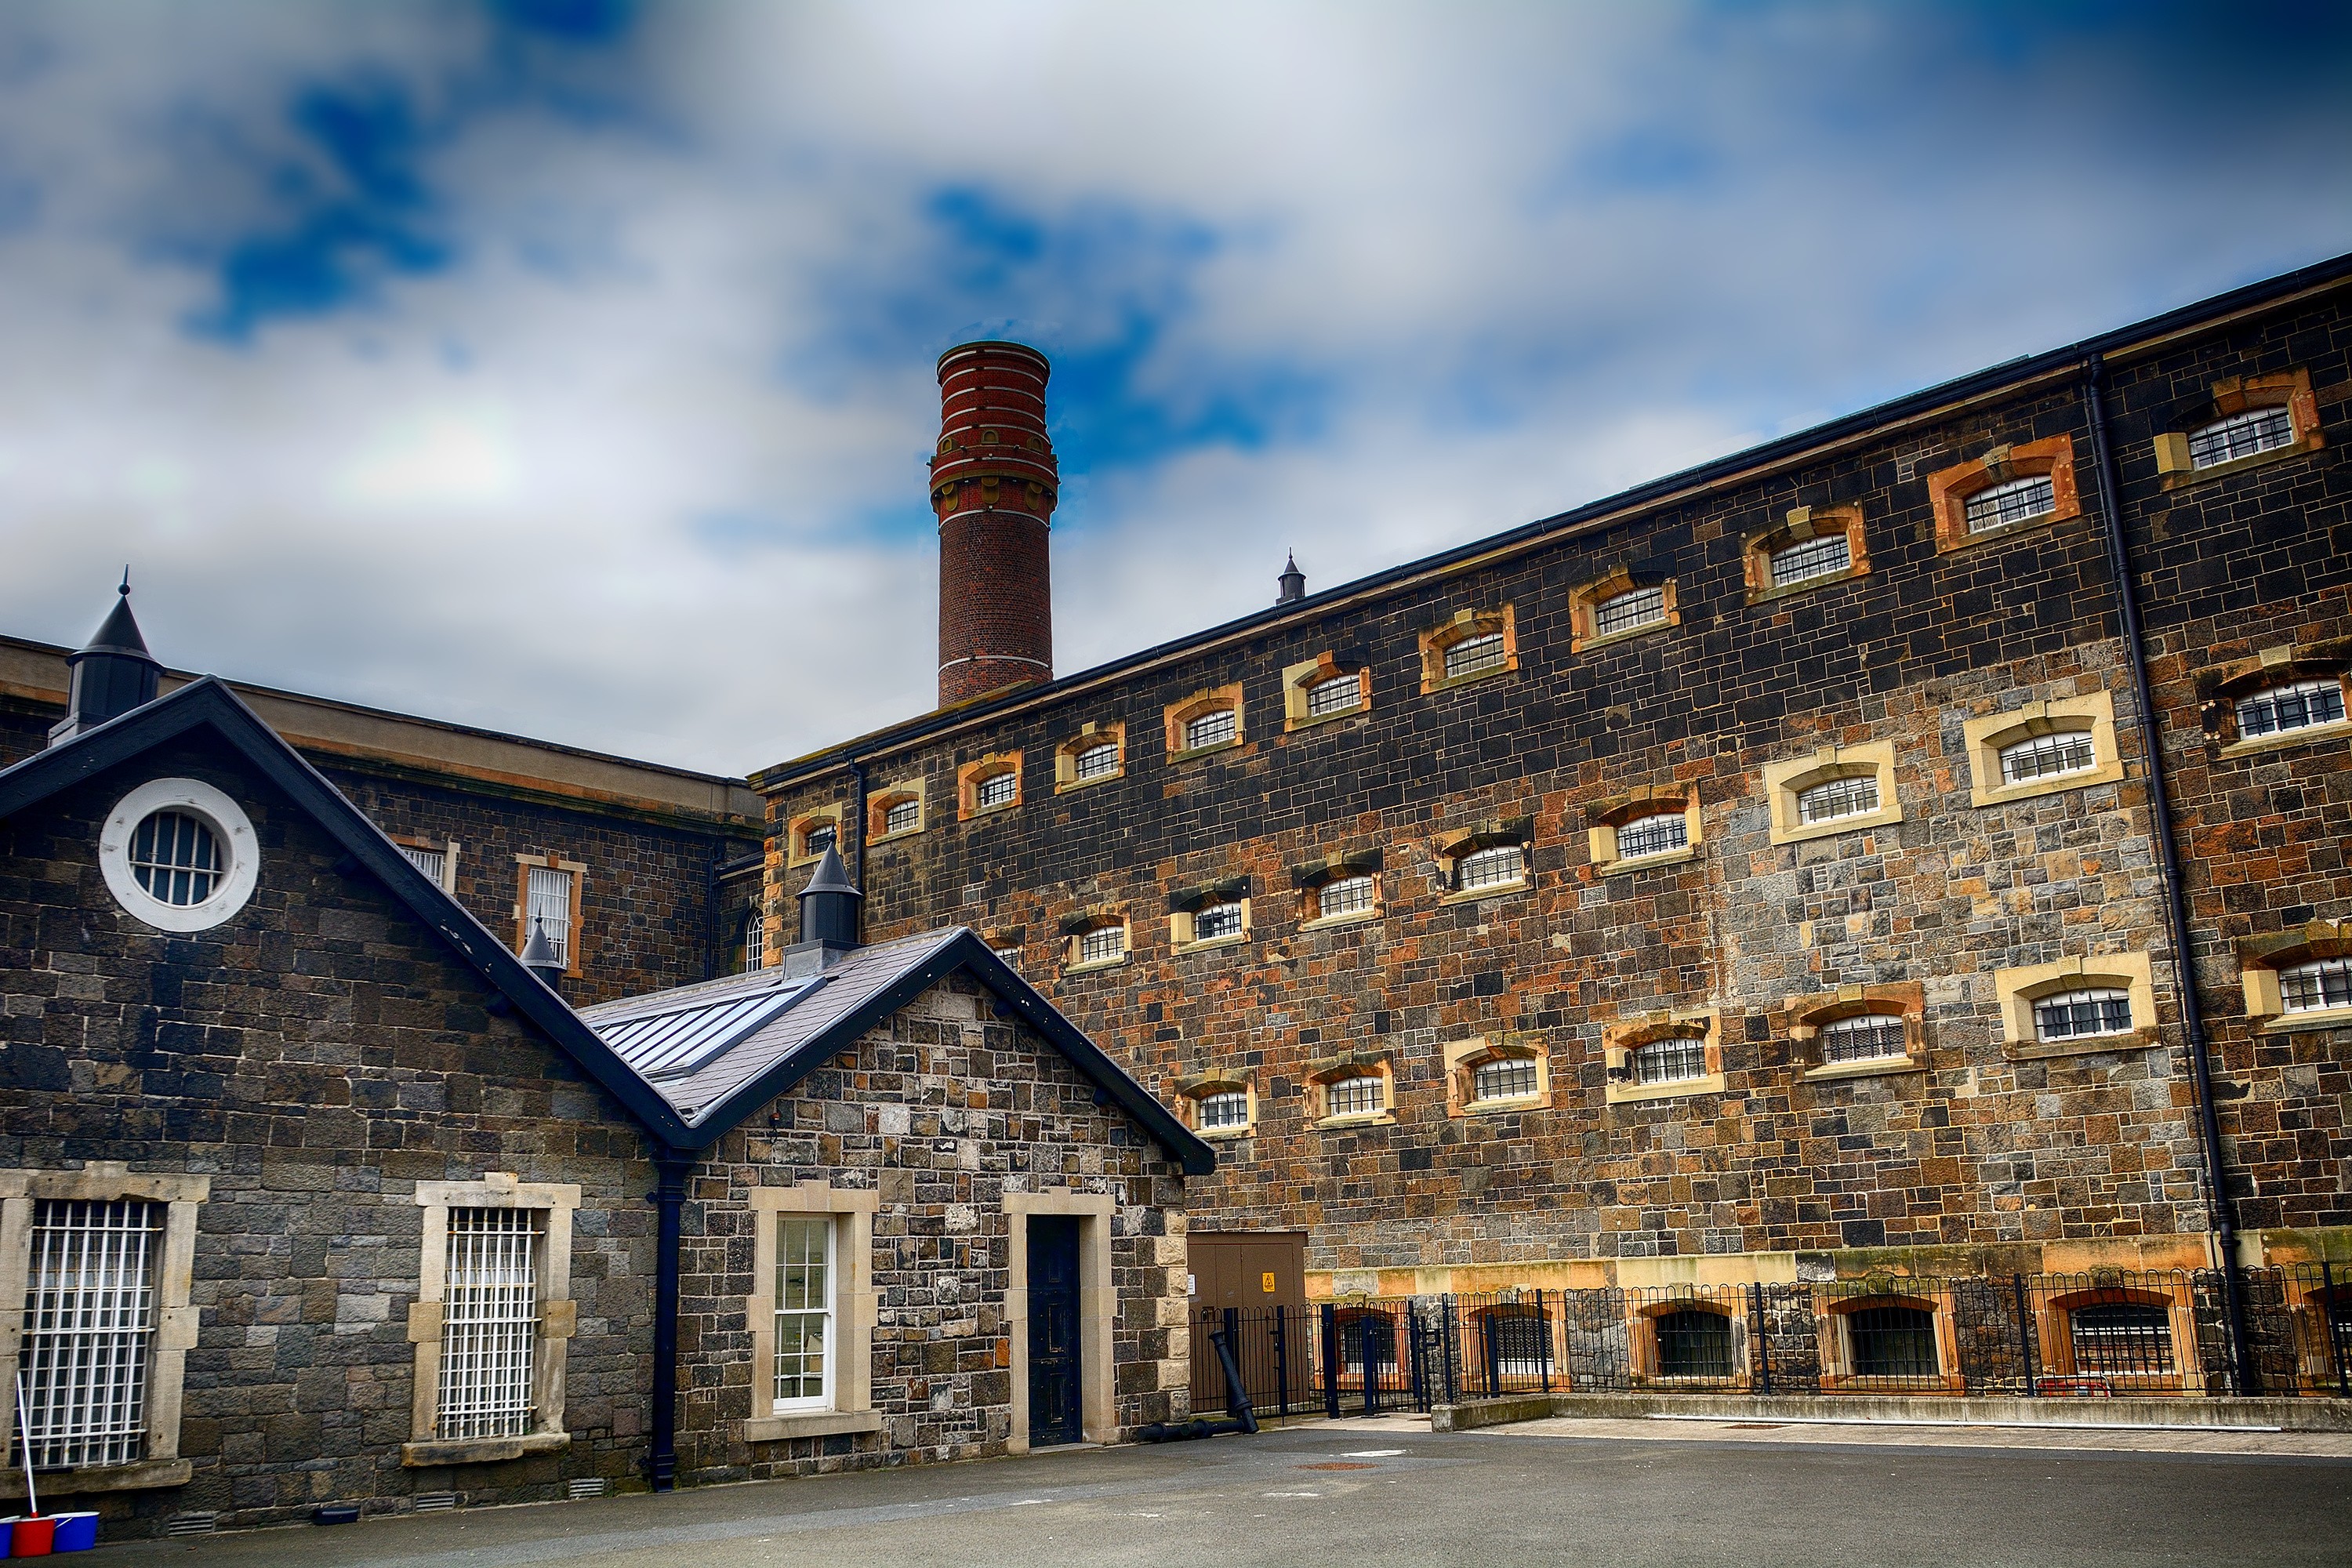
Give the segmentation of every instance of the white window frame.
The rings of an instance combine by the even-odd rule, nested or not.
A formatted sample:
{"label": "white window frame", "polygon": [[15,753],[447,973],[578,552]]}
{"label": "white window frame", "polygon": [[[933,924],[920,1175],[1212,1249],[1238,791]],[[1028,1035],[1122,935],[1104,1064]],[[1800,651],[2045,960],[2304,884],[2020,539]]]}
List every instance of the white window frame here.
{"label": "white window frame", "polygon": [[[1331,924],[1349,923],[1374,919],[1381,912],[1380,880],[1378,872],[1342,870],[1312,885],[1315,914],[1305,925],[1311,927]],[[1334,912],[1328,910],[1328,898],[1332,889],[1344,887],[1351,889],[1360,882],[1367,889],[1363,904]]]}
{"label": "white window frame", "polygon": [[[1962,500],[1963,514],[1969,535],[1988,534],[2049,517],[2057,510],[2055,475],[2045,473],[2024,475],[1969,492]],[[2047,492],[2049,503],[2033,510],[2011,513],[2002,503],[2005,498],[2023,494],[2037,489]]]}
{"label": "white window frame", "polygon": [[[2352,958],[2310,959],[2277,970],[2281,1014],[2302,1016],[2352,1011]],[[2299,1004],[2288,995],[2290,983],[2307,974],[2318,984],[2319,1000]],[[2327,984],[2331,979],[2341,982],[2345,991],[2341,1000],[2330,999]]]}
{"label": "white window frame", "polygon": [[[1528,847],[1523,841],[1514,839],[1485,845],[1454,857],[1452,893],[1466,897],[1486,897],[1527,888],[1530,879]],[[1508,864],[1509,875],[1473,882],[1470,879],[1473,867],[1483,862],[1494,865]]]}
{"label": "white window frame", "polygon": [[[1122,770],[1121,742],[1115,738],[1107,738],[1077,749],[1072,752],[1072,777],[1075,782],[1087,783],[1117,776]],[[1108,759],[1097,765],[1089,761],[1097,758]]]}
{"label": "white window frame", "polygon": [[[884,836],[894,836],[919,831],[923,824],[920,797],[909,795],[887,802],[883,808],[884,826]],[[902,823],[898,819],[900,812],[908,813],[908,819]]]}
{"label": "white window frame", "polygon": [[[1202,751],[1229,744],[1239,739],[1239,709],[1232,705],[1211,709],[1185,719],[1181,726],[1182,750],[1186,752]],[[1220,732],[1209,733],[1213,729]]]}
{"label": "white window frame", "polygon": [[[1369,1119],[1389,1113],[1387,1075],[1375,1071],[1363,1071],[1331,1079],[1323,1084],[1324,1121]],[[1370,1105],[1353,1105],[1342,1110],[1339,1101],[1339,1091],[1345,1087],[1366,1084],[1370,1086]],[[1362,1099],[1362,1094],[1351,1094],[1352,1099]]]}
{"label": "white window frame", "polygon": [[[1667,624],[1669,608],[1664,584],[1654,584],[1633,585],[1592,602],[1592,641],[1597,642],[1624,637],[1643,629]],[[1627,606],[1621,612],[1615,606]]]}
{"label": "white window frame", "polygon": [[763,911],[754,907],[745,925],[744,966],[747,973],[765,968],[765,926]]}
{"label": "white window frame", "polygon": [[[1471,1106],[1490,1105],[1499,1101],[1516,1101],[1536,1098],[1541,1091],[1540,1064],[1532,1058],[1496,1056],[1477,1063],[1470,1069]],[[1505,1092],[1490,1093],[1484,1091],[1490,1075],[1507,1073],[1515,1079],[1523,1073],[1527,1081],[1526,1087],[1511,1089]]]}
{"label": "white window frame", "polygon": [[[2144,950],[2070,958],[2046,964],[1993,971],[1992,980],[2003,1017],[2003,1053],[2011,1060],[2141,1049],[2158,1043],[2151,958]],[[2126,994],[2132,1024],[2126,1031],[2042,1038],[2037,1007],[2062,994],[2079,991],[2119,991]]]}
{"label": "white window frame", "polygon": [[[746,1304],[751,1337],[755,1413],[740,1426],[743,1441],[759,1443],[880,1430],[881,1414],[871,1407],[872,1341],[878,1317],[872,1274],[873,1221],[880,1205],[877,1192],[810,1181],[793,1185],[751,1187],[743,1196],[753,1234],[751,1289]],[[825,1218],[831,1220],[831,1338],[826,1396],[821,1405],[778,1409],[774,1402],[776,1277],[782,1219],[787,1217]]]}
{"label": "white window frame", "polygon": [[[2298,447],[2302,439],[2292,410],[2285,403],[2256,405],[2210,422],[2187,434],[2185,446],[2190,472],[2200,472],[2274,451]],[[2269,440],[2242,451],[2234,449],[2229,438],[2235,431],[2266,426],[2273,422],[2284,422],[2284,439]],[[2200,452],[2200,443],[2218,437],[2223,442],[2220,456]]]}
{"label": "white window frame", "polygon": [[[1254,1123],[1254,1097],[1246,1087],[1219,1086],[1193,1096],[1195,1131],[1204,1134],[1234,1135],[1249,1131]],[[1209,1109],[1212,1104],[1229,1104],[1238,1109],[1237,1118],[1227,1121],[1212,1121]]]}
{"label": "white window frame", "polygon": [[[99,847],[101,873],[110,893],[126,912],[156,930],[187,934],[216,927],[238,914],[254,894],[258,868],[257,836],[250,819],[237,803],[215,786],[196,779],[156,778],[138,785],[119,800],[101,829]],[[160,811],[192,816],[209,828],[225,865],[210,894],[199,903],[180,906],[157,899],[142,885],[131,860],[131,845],[140,825]]]}
{"label": "white window frame", "polygon": [[[1652,813],[1616,825],[1612,830],[1617,862],[1632,863],[1678,853],[1690,848],[1688,813],[1685,807],[1676,805],[1666,810]],[[1654,847],[1627,848],[1627,836],[1649,825],[1670,821],[1674,826],[1672,836],[1675,841]]]}
{"label": "white window frame", "polygon": [[[764,1362],[771,1415],[782,1415],[833,1408],[838,1384],[836,1319],[837,1218],[832,1215],[777,1214],[764,1221],[776,1228],[773,1243],[779,1256],[772,1273],[782,1271],[785,1228],[795,1226],[820,1226],[824,1239],[822,1300],[815,1305],[785,1303],[779,1290],[769,1314],[772,1341]],[[782,1333],[786,1317],[814,1318],[821,1321],[817,1394],[788,1397],[774,1391],[782,1375]],[[761,1366],[755,1363],[755,1408]],[[779,1289],[779,1282],[772,1282],[771,1289]]]}
{"label": "white window frame", "polygon": [[1308,718],[1327,718],[1356,711],[1363,706],[1363,682],[1360,673],[1347,672],[1317,681],[1307,687],[1304,694],[1306,713]]}
{"label": "white window frame", "polygon": [[[1895,775],[1894,742],[1890,741],[1827,748],[1808,756],[1766,764],[1761,773],[1770,812],[1770,841],[1777,845],[1842,835],[1902,822],[1903,813]],[[1865,776],[1876,781],[1876,806],[1833,816],[1806,819],[1801,802],[1811,791]]]}
{"label": "white window frame", "polygon": [[[2233,700],[2231,710],[2237,742],[2273,744],[2284,739],[2315,732],[2329,732],[2344,727],[2352,717],[2352,705],[2347,704],[2344,682],[2337,677],[2321,677],[2277,682]],[[2337,713],[2332,717],[2305,720],[2295,724],[2273,723],[2270,729],[2247,733],[2244,723],[2245,710],[2251,705],[2268,700],[2274,715],[2280,698],[2324,694],[2332,695]]]}
{"label": "white window frame", "polygon": [[[1874,1011],[1850,1015],[1821,1024],[1816,1034],[1817,1065],[1822,1067],[1874,1065],[1909,1058],[1909,1032],[1904,1014]],[[1836,1040],[1867,1035],[1875,1048],[1865,1054],[1837,1055]],[[1883,1048],[1890,1033],[1895,1045],[1892,1050]]]}
{"label": "white window frame", "polygon": [[1018,800],[1018,777],[1015,770],[1005,768],[979,776],[971,783],[974,813],[1002,809],[1013,805]]}
{"label": "white window frame", "polygon": [[[418,1298],[409,1310],[408,1336],[415,1348],[411,1440],[402,1447],[402,1465],[410,1468],[489,1462],[567,1449],[572,1439],[565,1426],[565,1374],[577,1311],[570,1279],[573,1215],[582,1202],[582,1187],[569,1184],[525,1184],[513,1173],[489,1172],[478,1180],[418,1182],[413,1200],[423,1211],[418,1263]],[[533,1348],[531,1430],[518,1436],[445,1438],[439,1435],[440,1398],[448,1273],[449,1217],[454,1210],[504,1208],[536,1211],[541,1217],[535,1268],[537,1331]]]}
{"label": "white window frame", "polygon": [[1448,643],[1441,651],[1444,679],[1450,682],[1504,668],[1508,664],[1509,650],[1503,630],[1496,628],[1489,631],[1476,631]]}
{"label": "white window frame", "polygon": [[[2042,995],[2032,1000],[2037,1044],[2071,1044],[2092,1039],[2110,1039],[2132,1037],[2140,1026],[2140,1020],[2135,1016],[2128,988],[2109,984],[2090,984]],[[2093,1005],[2103,1013],[2120,1002],[2126,1017],[2120,1026],[2109,1026],[2103,1022],[2100,1026],[2054,1035],[2049,1034],[2043,1010],[2055,1005]]]}
{"label": "white window frame", "polygon": [[[455,896],[456,876],[462,847],[458,841],[405,837],[395,837],[393,841],[404,858],[440,889]],[[418,857],[431,857],[430,866]]]}
{"label": "white window frame", "polygon": [[[1853,571],[1852,540],[1841,530],[1790,542],[1766,553],[1767,587],[1783,588],[1827,577],[1844,575]],[[1785,561],[1799,568],[1784,574],[1782,564]],[[1817,563],[1834,555],[1834,564]]]}

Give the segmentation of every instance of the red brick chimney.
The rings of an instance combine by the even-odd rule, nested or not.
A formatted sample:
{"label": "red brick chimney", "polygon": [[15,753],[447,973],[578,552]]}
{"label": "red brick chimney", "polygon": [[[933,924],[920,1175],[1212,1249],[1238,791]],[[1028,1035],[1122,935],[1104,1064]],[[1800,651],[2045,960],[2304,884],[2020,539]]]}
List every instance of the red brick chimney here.
{"label": "red brick chimney", "polygon": [[931,463],[931,498],[940,531],[938,700],[942,708],[993,690],[1052,679],[1049,525],[1058,495],[1058,470],[1045,420],[1049,362],[1037,351],[1011,342],[982,342],[953,347],[938,361],[943,428]]}

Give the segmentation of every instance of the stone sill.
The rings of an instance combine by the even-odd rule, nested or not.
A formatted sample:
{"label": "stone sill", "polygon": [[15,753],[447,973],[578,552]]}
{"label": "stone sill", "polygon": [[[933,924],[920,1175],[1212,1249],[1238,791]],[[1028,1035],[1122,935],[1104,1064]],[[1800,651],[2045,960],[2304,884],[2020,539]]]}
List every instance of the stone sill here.
{"label": "stone sill", "polygon": [[1434,695],[1492,679],[1517,674],[1516,658],[1503,664],[1452,677],[1441,677],[1424,684],[1423,695]]}
{"label": "stone sill", "polygon": [[1319,1119],[1312,1124],[1317,1130],[1330,1131],[1349,1131],[1367,1127],[1394,1124],[1396,1119],[1391,1112],[1383,1111],[1376,1113],[1355,1113]]}
{"label": "stone sill", "polygon": [[2125,781],[2126,775],[2123,763],[2118,760],[2093,769],[2037,781],[1972,790],[1972,806],[1985,809]]}
{"label": "stone sill", "polygon": [[2352,1029],[2352,1008],[2334,1008],[2288,1014],[2284,1013],[2259,1019],[2261,1031],[2267,1035],[2290,1034],[2301,1032]]}
{"label": "stone sill", "polygon": [[2307,742],[2340,740],[2352,735],[2352,720],[2309,726],[2254,738],[2231,741],[2219,748],[2218,756],[2226,759],[2278,750]]}
{"label": "stone sill", "polygon": [[1303,922],[1295,929],[1301,932],[1317,931],[1368,923],[1379,920],[1381,910],[1377,905],[1372,909],[1337,916],[1324,917]]}
{"label": "stone sill", "polygon": [[741,1425],[741,1436],[745,1442],[768,1442],[879,1431],[884,1421],[880,1411],[857,1412],[814,1411],[747,1418]]}
{"label": "stone sill", "polygon": [[921,825],[914,827],[875,836],[867,841],[867,847],[878,847],[918,837],[925,830]]}
{"label": "stone sill", "polygon": [[[38,1489],[45,1494],[67,1496],[176,1488],[188,1484],[192,1475],[192,1462],[185,1458],[149,1460],[117,1466],[96,1467],[36,1474]],[[19,1466],[0,1476],[0,1499],[14,1500],[25,1497],[24,1473]]]}
{"label": "stone sill", "polygon": [[1778,603],[1792,596],[1856,580],[1870,574],[1867,564],[1858,567],[1850,567],[1841,572],[1816,576],[1790,584],[1762,588],[1749,588],[1746,602],[1751,606]]}
{"label": "stone sill", "polygon": [[572,1440],[569,1432],[553,1432],[510,1437],[412,1441],[401,1446],[401,1464],[406,1468],[428,1468],[460,1465],[498,1463],[530,1456],[567,1451]]}
{"label": "stone sill", "polygon": [[1495,884],[1476,889],[1452,892],[1443,895],[1439,901],[1441,907],[1472,904],[1488,900],[1517,896],[1529,892],[1532,885],[1529,879],[1523,878],[1513,882]]}
{"label": "stone sill", "polygon": [[1183,955],[1239,946],[1246,943],[1253,933],[1244,931],[1234,935],[1177,944],[1171,949],[1175,954]]}
{"label": "stone sill", "polygon": [[1899,805],[1883,806],[1877,811],[1824,821],[1800,825],[1784,829],[1775,826],[1770,832],[1770,842],[1776,845],[1807,842],[1850,833],[1899,825],[1903,818]]}
{"label": "stone sill", "polygon": [[2324,443],[2316,434],[2304,436],[2293,444],[2204,468],[2168,472],[2161,477],[2160,485],[2163,490],[2170,492],[2263,468],[2277,462],[2305,456],[2323,448]]}
{"label": "stone sill", "polygon": [[1939,553],[1950,553],[2038,530],[2053,527],[2057,523],[2081,515],[2079,511],[2063,516],[2053,510],[1981,531],[1971,532],[1939,544]]}
{"label": "stone sill", "polygon": [[1169,765],[1177,765],[1230,752],[1239,750],[1244,743],[1244,738],[1238,735],[1233,739],[1202,747],[1171,752],[1167,758]]}
{"label": "stone sill", "polygon": [[1462,1107],[1458,1114],[1469,1117],[1516,1113],[1549,1109],[1549,1095],[1543,1093],[1470,1102]]}
{"label": "stone sill", "polygon": [[1126,777],[1123,765],[1110,773],[1082,779],[1057,780],[1055,788],[1055,795],[1060,795],[1118,781]]}
{"label": "stone sill", "polygon": [[1822,1065],[1808,1069],[1801,1074],[1803,1081],[1813,1082],[1925,1072],[1927,1067],[1924,1061],[1906,1056],[1882,1059]]}
{"label": "stone sill", "polygon": [[1643,871],[1684,863],[1695,858],[1698,851],[1698,845],[1693,844],[1681,848],[1633,858],[1617,858],[1597,863],[1595,868],[1605,876]]}
{"label": "stone sill", "polygon": [[1251,1136],[1255,1131],[1255,1124],[1251,1123],[1236,1127],[1223,1127],[1213,1129],[1192,1128],[1196,1136],[1206,1142],[1235,1141]]}
{"label": "stone sill", "polygon": [[1610,647],[1673,629],[1679,623],[1678,612],[1660,621],[1646,624],[1622,631],[1582,639],[1571,639],[1570,653],[1579,655]]}
{"label": "stone sill", "polygon": [[1652,1085],[1622,1085],[1612,1083],[1605,1086],[1605,1102],[1611,1104],[1647,1101],[1706,1094],[1725,1092],[1727,1086],[1724,1074],[1715,1073],[1705,1077]]}
{"label": "stone sill", "polygon": [[2158,1029],[2144,1028],[2122,1034],[2094,1037],[2061,1042],[2003,1042],[2003,1056],[2011,1062],[2140,1050],[2152,1047],[2161,1043]]}
{"label": "stone sill", "polygon": [[1127,965],[1132,954],[1123,953],[1118,958],[1097,960],[1065,966],[1061,973],[1066,976],[1084,975],[1106,971]]}
{"label": "stone sill", "polygon": [[1367,717],[1370,710],[1370,704],[1360,704],[1355,707],[1321,715],[1286,717],[1285,733],[1296,732],[1347,720]]}

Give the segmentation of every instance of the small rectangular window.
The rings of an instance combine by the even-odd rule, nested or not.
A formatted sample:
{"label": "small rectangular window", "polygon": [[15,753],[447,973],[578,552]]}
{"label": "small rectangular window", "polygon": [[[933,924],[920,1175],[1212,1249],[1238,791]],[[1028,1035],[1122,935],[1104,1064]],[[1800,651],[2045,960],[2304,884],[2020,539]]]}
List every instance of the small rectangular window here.
{"label": "small rectangular window", "polygon": [[1373,879],[1369,876],[1352,876],[1337,879],[1320,885],[1317,904],[1318,919],[1367,911],[1373,908],[1375,892]]}
{"label": "small rectangular window", "polygon": [[1237,710],[1225,708],[1213,710],[1187,721],[1183,729],[1184,746],[1188,750],[1199,750],[1234,741],[1237,733]]}
{"label": "small rectangular window", "polygon": [[992,952],[1005,963],[1018,973],[1023,951],[1016,946],[992,947]]}
{"label": "small rectangular window", "polygon": [[1247,1126],[1248,1122],[1248,1097],[1245,1091],[1222,1091],[1201,1097],[1197,1101],[1197,1124],[1202,1131]]}
{"label": "small rectangular window", "polygon": [[1845,572],[1853,565],[1849,541],[1843,532],[1802,541],[1772,552],[1768,559],[1771,584],[1777,587]]}
{"label": "small rectangular window", "polygon": [[444,1440],[528,1435],[534,1413],[534,1369],[538,1322],[537,1243],[544,1226],[539,1211],[506,1208],[451,1209],[448,1220],[436,1432]]}
{"label": "small rectangular window", "polygon": [[1497,633],[1463,638],[1446,647],[1444,655],[1445,677],[1450,679],[1500,667],[1506,663],[1507,652],[1503,637]]}
{"label": "small rectangular window", "polygon": [[2002,749],[1999,757],[2004,783],[2021,783],[2094,770],[2098,765],[2092,736],[2086,732],[2069,732],[2035,737]]}
{"label": "small rectangular window", "polygon": [[1523,846],[1515,843],[1488,847],[1465,856],[1456,864],[1455,889],[1464,891],[1517,884],[1526,879],[1526,858]]}
{"label": "small rectangular window", "polygon": [[892,802],[885,810],[884,829],[887,835],[914,831],[920,824],[920,802],[911,798]]}
{"label": "small rectangular window", "polygon": [[1473,1100],[1478,1101],[1529,1097],[1538,1092],[1537,1065],[1533,1059],[1512,1058],[1486,1062],[1478,1066],[1473,1073]]}
{"label": "small rectangular window", "polygon": [[804,855],[816,858],[836,847],[837,831],[836,825],[829,821],[822,821],[810,826],[804,833]]}
{"label": "small rectangular window", "polygon": [[1123,925],[1113,924],[1096,927],[1082,933],[1079,940],[1078,962],[1082,963],[1109,961],[1124,956],[1126,950],[1126,931]]}
{"label": "small rectangular window", "polygon": [[2346,716],[2343,687],[2335,680],[2308,680],[2271,688],[2239,701],[2235,708],[2240,738],[2258,736],[2342,721]]}
{"label": "small rectangular window", "polygon": [[2189,447],[2191,468],[2204,468],[2294,444],[2296,437],[2292,416],[2284,405],[2249,409],[2241,414],[2209,424],[2189,435]]}
{"label": "small rectangular window", "polygon": [[831,1217],[782,1215],[778,1239],[772,1409],[777,1412],[828,1406],[832,1397],[834,1223]]}
{"label": "small rectangular window", "polygon": [[447,858],[446,849],[432,849],[400,844],[399,848],[402,855],[436,887],[445,887]]}
{"label": "small rectangular window", "polygon": [[974,807],[982,810],[1010,805],[1014,801],[1018,787],[1018,775],[1010,770],[988,775],[974,784]]}
{"label": "small rectangular window", "polygon": [[2124,1034],[2134,1028],[2128,992],[2101,989],[2063,993],[2034,1003],[2033,1013],[2038,1038],[2044,1042]]}
{"label": "small rectangular window", "polygon": [[1382,1079],[1377,1075],[1363,1075],[1339,1079],[1328,1085],[1326,1091],[1327,1115],[1333,1117],[1378,1113],[1383,1110]]}
{"label": "small rectangular window", "polygon": [[2352,1008],[2352,960],[2337,959],[2302,963],[2281,971],[2279,977],[2282,1005],[2285,1012],[2302,1012]]}
{"label": "small rectangular window", "polygon": [[1077,752],[1074,760],[1073,772],[1076,780],[1085,781],[1110,776],[1118,773],[1120,765],[1120,749],[1118,742],[1105,742],[1087,748]]}
{"label": "small rectangular window", "polygon": [[1836,1020],[1823,1026],[1820,1032],[1821,1059],[1825,1065],[1905,1057],[1908,1051],[1904,1020],[1898,1016],[1872,1014]]}
{"label": "small rectangular window", "polygon": [[[132,1200],[111,1201],[42,1201],[36,1206],[23,1315],[22,1362],[25,1402],[21,1430],[37,1470],[123,1465],[143,1458],[151,1352],[155,1323],[155,1264],[164,1205]],[[13,1410],[17,1390],[0,1390]]]}
{"label": "small rectangular window", "polygon": [[1832,780],[1803,790],[1798,796],[1799,819],[1805,823],[1827,821],[1875,812],[1881,803],[1876,777],[1864,775]]}
{"label": "small rectangular window", "polygon": [[2050,476],[2031,476],[1991,487],[1967,497],[1965,508],[1967,523],[1970,533],[1983,532],[2053,512],[2056,508],[2054,483]]}
{"label": "small rectangular window", "polygon": [[1602,637],[1664,622],[1665,618],[1664,590],[1663,584],[1629,590],[1601,602],[1594,609],[1594,636]]}
{"label": "small rectangular window", "polygon": [[1195,912],[1192,921],[1192,939],[1196,943],[1242,935],[1244,931],[1243,905],[1237,901],[1209,904]]}
{"label": "small rectangular window", "polygon": [[1685,812],[1678,811],[1644,816],[1615,828],[1617,856],[1622,861],[1681,850],[1688,847],[1688,826]]}
{"label": "small rectangular window", "polygon": [[1349,674],[1316,683],[1307,690],[1307,709],[1309,717],[1320,717],[1353,710],[1361,705],[1361,681],[1356,674]]}
{"label": "small rectangular window", "polygon": [[535,866],[528,868],[525,936],[527,942],[531,924],[536,921],[559,959],[568,966],[572,908],[573,873],[564,869]]}
{"label": "small rectangular window", "polygon": [[1700,1079],[1707,1076],[1706,1042],[1702,1037],[1678,1036],[1647,1043],[1633,1050],[1631,1063],[1636,1082],[1643,1084],[1658,1084]]}

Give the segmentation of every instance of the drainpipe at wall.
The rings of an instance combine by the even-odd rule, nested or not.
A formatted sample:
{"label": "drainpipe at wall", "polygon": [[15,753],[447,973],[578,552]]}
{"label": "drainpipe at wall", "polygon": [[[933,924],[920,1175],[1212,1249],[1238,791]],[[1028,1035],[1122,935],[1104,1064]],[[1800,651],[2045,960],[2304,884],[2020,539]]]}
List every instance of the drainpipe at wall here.
{"label": "drainpipe at wall", "polygon": [[651,1440],[648,1466],[652,1489],[658,1494],[674,1490],[677,1464],[677,1364],[682,1207],[694,1155],[674,1149],[665,1149],[654,1155],[657,1187],[647,1198],[657,1206],[657,1225]]}
{"label": "drainpipe at wall", "polygon": [[2235,1215],[2212,1090],[2210,1058],[2188,935],[2189,924],[2162,756],[2161,721],[2152,700],[2137,592],[2121,515],[2122,495],[2104,406],[2105,356],[2095,353],[2086,361],[2086,397],[2103,514],[2140,721],[2139,730],[2162,880],[2172,968],[2192,1070],[2192,1082],[2204,1155],[2210,1223],[2221,1255],[2224,1300],[2240,1394],[2256,1393],[2253,1362],[2237,1272]]}
{"label": "drainpipe at wall", "polygon": [[[866,861],[867,777],[863,764],[852,757],[845,764],[852,776],[854,788],[852,820],[856,836],[856,851],[850,866],[852,880],[862,892],[866,888]],[[862,918],[857,934],[861,942],[864,937]]]}

